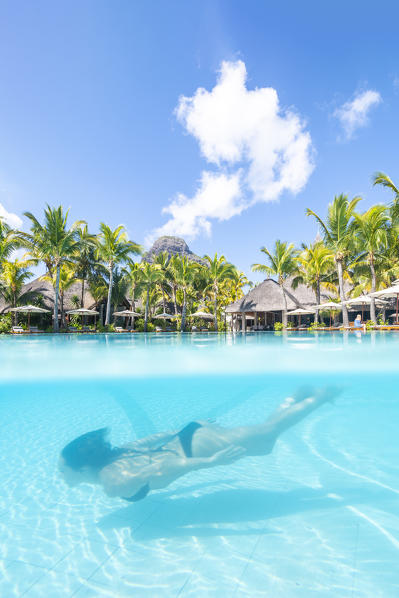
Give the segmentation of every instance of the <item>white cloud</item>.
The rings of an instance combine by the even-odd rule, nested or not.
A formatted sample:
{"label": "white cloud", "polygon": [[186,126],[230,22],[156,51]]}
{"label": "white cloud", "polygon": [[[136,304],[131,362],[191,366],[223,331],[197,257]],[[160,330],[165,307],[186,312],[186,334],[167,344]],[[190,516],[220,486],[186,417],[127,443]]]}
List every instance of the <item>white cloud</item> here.
{"label": "white cloud", "polygon": [[22,222],[21,218],[17,215],[13,213],[7,212],[7,211],[1,203],[0,206],[0,218],[5,219],[3,220],[13,228],[21,228],[22,226]]}
{"label": "white cloud", "polygon": [[193,197],[189,198],[183,194],[179,194],[162,212],[172,215],[170,219],[160,228],[155,231],[155,237],[162,235],[180,235],[193,238],[202,232],[209,234],[211,230],[211,224],[210,219],[225,220],[241,213],[247,206],[242,196],[240,180],[240,172],[229,175],[222,173],[221,174],[204,171],[197,191]]}
{"label": "white cloud", "polygon": [[356,95],[354,99],[345,103],[335,111],[333,115],[339,120],[344,130],[347,139],[351,139],[358,128],[366,126],[368,124],[369,120],[368,116],[371,108],[379,104],[382,100],[381,95],[376,90],[367,90]]}
{"label": "white cloud", "polygon": [[176,112],[177,118],[189,133],[197,139],[202,154],[207,162],[214,165],[215,171],[204,171],[201,176],[199,187],[193,198],[180,194],[162,211],[171,215],[167,223],[155,231],[153,237],[162,234],[179,234],[193,237],[202,232],[210,233],[212,220],[226,220],[240,213],[255,203],[276,200],[285,190],[296,194],[304,187],[313,169],[311,138],[299,116],[291,110],[284,110],[280,107],[277,92],[272,88],[246,89],[246,65],[241,61],[222,63],[217,82],[211,91],[201,88],[197,89],[192,97],[181,97]]}

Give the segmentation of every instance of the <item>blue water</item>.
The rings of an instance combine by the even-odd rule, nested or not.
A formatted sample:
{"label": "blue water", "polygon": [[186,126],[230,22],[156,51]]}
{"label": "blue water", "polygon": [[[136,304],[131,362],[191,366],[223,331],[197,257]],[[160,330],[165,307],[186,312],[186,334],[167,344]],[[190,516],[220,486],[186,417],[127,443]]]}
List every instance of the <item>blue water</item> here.
{"label": "blue water", "polygon": [[[399,371],[399,333],[330,333],[263,333],[232,336],[221,334],[0,337],[0,596],[33,598],[84,597],[257,597],[286,598],[339,597],[396,598],[399,594]],[[338,385],[343,389],[335,404],[325,405],[279,438],[271,456],[245,458],[234,464],[193,472],[136,504],[106,497],[99,487],[84,485],[68,489],[57,471],[58,453],[67,442],[86,431],[107,426],[116,445],[157,432],[176,429],[195,419],[213,418],[222,426],[259,424],[284,399],[305,383],[318,387]]]}

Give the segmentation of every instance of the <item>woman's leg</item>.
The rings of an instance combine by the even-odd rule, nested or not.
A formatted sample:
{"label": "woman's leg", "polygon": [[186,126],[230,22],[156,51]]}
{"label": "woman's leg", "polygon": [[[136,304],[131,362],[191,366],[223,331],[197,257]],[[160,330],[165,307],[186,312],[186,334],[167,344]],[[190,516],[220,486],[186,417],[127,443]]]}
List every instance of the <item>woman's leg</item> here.
{"label": "woman's leg", "polygon": [[286,399],[278,409],[270,415],[268,419],[262,424],[253,426],[244,426],[228,429],[212,425],[202,427],[194,433],[192,441],[193,457],[202,457],[209,456],[232,445],[244,447],[247,456],[265,455],[271,452],[279,435],[299,422],[316,409],[325,403],[331,401],[340,391],[336,389],[327,388],[316,390],[308,389],[306,398],[301,398],[306,393],[298,394],[292,398]]}

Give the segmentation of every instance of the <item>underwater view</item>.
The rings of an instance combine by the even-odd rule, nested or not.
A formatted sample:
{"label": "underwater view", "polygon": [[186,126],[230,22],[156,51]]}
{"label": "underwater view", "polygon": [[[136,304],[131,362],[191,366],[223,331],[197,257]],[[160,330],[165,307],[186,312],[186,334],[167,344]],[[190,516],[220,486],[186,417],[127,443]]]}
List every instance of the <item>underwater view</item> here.
{"label": "underwater view", "polygon": [[[294,598],[354,597],[393,598],[399,596],[399,434],[398,366],[399,335],[395,333],[303,333],[96,335],[0,337],[1,380],[0,413],[2,432],[0,438],[0,595],[7,598],[124,597],[252,597]],[[59,458],[64,447],[82,435],[105,428],[111,447],[121,447],[159,434],[170,435],[152,449],[154,457],[143,461],[146,451],[121,451],[123,459],[136,460],[135,468],[155,466],[153,478],[125,495],[109,482],[69,484]],[[174,473],[163,469],[173,451],[168,443],[181,442],[189,466]],[[265,434],[274,435],[268,451],[262,444]],[[212,431],[204,439],[203,455],[198,447],[205,429]],[[224,431],[233,441],[223,445]],[[205,454],[212,441],[218,448]]]}

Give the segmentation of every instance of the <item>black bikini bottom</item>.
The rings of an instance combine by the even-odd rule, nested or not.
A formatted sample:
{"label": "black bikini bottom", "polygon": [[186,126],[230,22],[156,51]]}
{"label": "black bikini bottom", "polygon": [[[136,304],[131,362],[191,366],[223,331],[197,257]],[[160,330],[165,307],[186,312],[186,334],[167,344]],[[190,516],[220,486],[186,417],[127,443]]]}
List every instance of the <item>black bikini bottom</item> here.
{"label": "black bikini bottom", "polygon": [[[196,430],[203,426],[197,422],[190,422],[176,435],[179,439],[184,453],[187,458],[192,458],[192,439],[194,434]],[[131,502],[136,502],[145,498],[150,490],[149,484],[147,482],[137,493],[131,497],[123,499]]]}
{"label": "black bikini bottom", "polygon": [[203,426],[197,422],[191,422],[185,426],[177,435],[180,441],[183,450],[186,457],[191,458],[192,456],[192,439],[194,434],[196,430]]}

